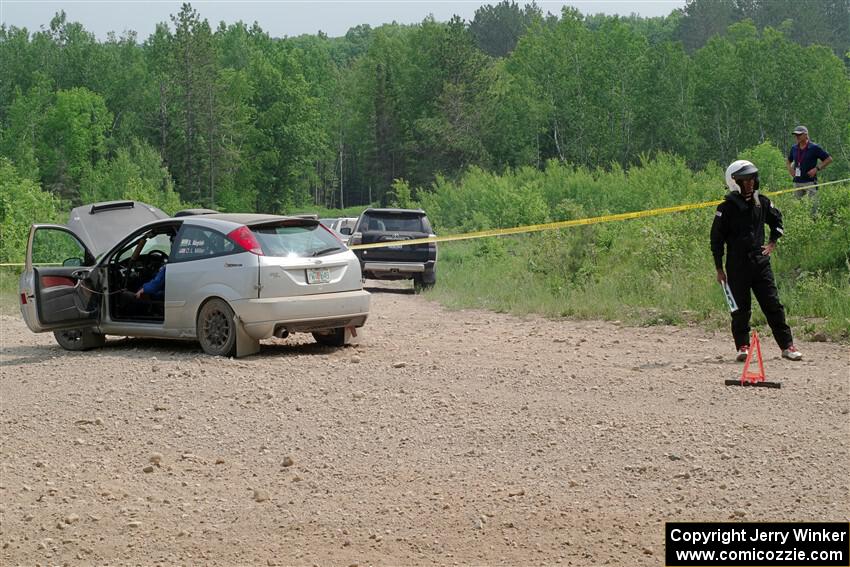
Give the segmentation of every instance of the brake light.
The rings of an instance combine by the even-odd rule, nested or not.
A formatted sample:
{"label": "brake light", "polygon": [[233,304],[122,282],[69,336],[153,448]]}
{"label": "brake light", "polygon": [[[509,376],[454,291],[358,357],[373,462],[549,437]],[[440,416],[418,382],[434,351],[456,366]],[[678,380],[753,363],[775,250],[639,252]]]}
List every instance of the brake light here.
{"label": "brake light", "polygon": [[26,293],[21,293],[20,296],[22,305],[26,305],[27,303]]}
{"label": "brake light", "polygon": [[244,250],[260,256],[264,255],[261,246],[253,232],[246,226],[242,226],[228,233],[227,237]]}

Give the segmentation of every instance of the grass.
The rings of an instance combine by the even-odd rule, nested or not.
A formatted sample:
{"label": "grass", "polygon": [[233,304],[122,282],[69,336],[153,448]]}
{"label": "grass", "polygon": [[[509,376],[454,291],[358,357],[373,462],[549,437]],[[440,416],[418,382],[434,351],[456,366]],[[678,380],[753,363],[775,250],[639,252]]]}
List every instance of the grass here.
{"label": "grass", "polygon": [[0,315],[12,315],[19,314],[18,283],[18,279],[21,268],[17,267],[5,267],[0,267]]}
{"label": "grass", "polygon": [[[594,235],[583,234],[573,238],[563,238],[559,247],[548,242],[553,236],[533,235],[495,238],[478,241],[454,242],[441,244],[438,268],[438,284],[428,295],[450,308],[478,308],[520,315],[534,313],[549,317],[616,320],[635,325],[698,325],[714,329],[727,329],[729,324],[728,310],[718,285],[707,247],[701,262],[675,261],[664,271],[650,265],[632,247],[645,246],[645,241],[614,250],[575,252],[576,242]],[[815,274],[796,279],[780,278],[778,284],[789,322],[797,337],[805,339],[821,334],[838,341],[847,341],[850,336],[850,284],[845,274]],[[753,324],[769,334],[764,316],[753,300]],[[575,262],[575,254],[584,254],[584,260]],[[562,264],[571,262],[565,271]]]}

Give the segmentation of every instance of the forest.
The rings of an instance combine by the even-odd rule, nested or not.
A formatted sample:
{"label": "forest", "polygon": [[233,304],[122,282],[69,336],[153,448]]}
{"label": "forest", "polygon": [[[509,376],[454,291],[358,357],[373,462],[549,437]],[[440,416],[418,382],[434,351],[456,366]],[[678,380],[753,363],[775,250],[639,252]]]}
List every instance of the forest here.
{"label": "forest", "polygon": [[355,26],[339,39],[320,34],[272,39],[257,23],[212,24],[188,3],[146,39],[131,33],[101,41],[60,12],[38,32],[3,25],[0,34],[0,149],[19,177],[70,203],[115,198],[127,192],[174,192],[181,201],[222,209],[278,213],[311,205],[337,208],[385,201],[394,180],[404,180],[416,191],[427,191],[438,176],[455,179],[471,166],[498,172],[524,166],[543,168],[548,160],[588,168],[628,167],[665,151],[683,157],[692,168],[731,161],[743,150],[769,140],[782,149],[793,142],[789,132],[798,122],[808,125],[815,139],[836,156],[835,175],[846,172],[850,147],[850,0],[808,1],[801,19],[800,2],[781,0],[694,0],[663,18],[584,15],[570,8],[557,15],[507,1],[480,8],[472,21],[424,19],[419,25]]}
{"label": "forest", "polygon": [[[665,17],[609,16],[566,8],[556,14],[508,0],[479,8],[469,22],[456,17],[445,23],[426,16],[419,24],[355,25],[342,38],[319,34],[277,38],[264,31],[261,23],[212,23],[188,3],[146,39],[130,31],[101,40],[60,11],[38,31],[0,25],[0,262],[20,262],[28,224],[34,220],[63,220],[71,205],[127,197],[149,202],[171,212],[186,206],[277,213],[347,209],[353,214],[368,205],[426,205],[439,231],[458,231],[678,204],[689,198],[721,198],[723,187],[720,167],[744,155],[765,156],[766,189],[790,186],[782,167],[796,125],[803,124],[836,161],[822,175],[823,182],[850,176],[850,0],[691,0]],[[829,242],[830,260],[816,269],[848,273],[846,241]],[[832,223],[850,219],[840,198]],[[788,268],[795,276],[815,270],[799,264]],[[570,192],[571,180],[586,181],[585,189]],[[677,190],[700,179],[700,190]]]}

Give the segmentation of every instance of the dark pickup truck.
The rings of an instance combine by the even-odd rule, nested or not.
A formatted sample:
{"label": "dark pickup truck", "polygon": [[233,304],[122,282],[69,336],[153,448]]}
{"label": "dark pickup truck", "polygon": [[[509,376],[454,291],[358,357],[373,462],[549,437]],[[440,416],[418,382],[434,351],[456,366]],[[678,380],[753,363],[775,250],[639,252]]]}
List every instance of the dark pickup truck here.
{"label": "dark pickup truck", "polygon": [[437,243],[423,243],[411,245],[401,245],[404,241],[435,236],[425,212],[419,209],[370,208],[362,213],[355,224],[349,245],[353,247],[359,244],[384,243],[400,243],[376,248],[353,250],[359,259],[364,278],[391,280],[412,279],[414,283],[414,289],[419,290],[433,286],[436,280]]}

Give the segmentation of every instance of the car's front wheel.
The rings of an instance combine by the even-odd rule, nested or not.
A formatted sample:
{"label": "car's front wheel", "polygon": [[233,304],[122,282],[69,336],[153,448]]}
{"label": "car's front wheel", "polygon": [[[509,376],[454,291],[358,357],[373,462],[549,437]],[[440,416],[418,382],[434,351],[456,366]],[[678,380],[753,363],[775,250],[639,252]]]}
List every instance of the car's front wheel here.
{"label": "car's front wheel", "polygon": [[317,343],[327,346],[338,347],[344,346],[348,341],[348,334],[343,326],[329,331],[317,332],[313,332],[312,334]]}
{"label": "car's front wheel", "polygon": [[82,351],[102,347],[105,343],[105,336],[90,329],[72,329],[57,331],[54,332],[54,336],[58,344],[63,348],[70,351]]}
{"label": "car's front wheel", "polygon": [[219,356],[233,356],[236,344],[236,325],[233,311],[226,301],[216,298],[206,302],[199,311],[197,322],[197,336],[203,350],[210,355]]}

